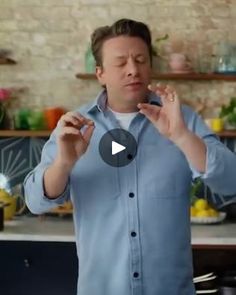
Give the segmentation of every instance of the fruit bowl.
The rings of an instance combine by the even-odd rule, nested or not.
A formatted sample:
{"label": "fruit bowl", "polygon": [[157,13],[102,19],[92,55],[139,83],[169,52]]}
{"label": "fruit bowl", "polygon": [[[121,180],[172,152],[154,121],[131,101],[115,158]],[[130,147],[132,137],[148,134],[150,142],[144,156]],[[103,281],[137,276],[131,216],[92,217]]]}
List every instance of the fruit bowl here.
{"label": "fruit bowl", "polygon": [[219,212],[219,215],[218,216],[210,217],[211,216],[207,217],[196,217],[191,216],[191,223],[194,224],[214,224],[222,222],[226,217],[226,213],[224,212]]}

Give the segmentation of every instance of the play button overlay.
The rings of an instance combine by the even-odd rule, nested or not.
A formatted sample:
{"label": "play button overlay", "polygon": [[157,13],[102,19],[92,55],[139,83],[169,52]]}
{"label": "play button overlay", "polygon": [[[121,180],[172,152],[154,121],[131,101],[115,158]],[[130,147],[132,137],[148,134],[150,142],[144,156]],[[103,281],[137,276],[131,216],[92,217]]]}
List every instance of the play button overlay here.
{"label": "play button overlay", "polygon": [[114,155],[124,150],[125,148],[126,150],[126,147],[114,141],[112,141],[112,155]]}
{"label": "play button overlay", "polygon": [[117,128],[118,129],[113,129],[104,134],[101,139],[99,145],[99,150],[102,160],[113,167],[122,167],[127,165],[132,162],[136,155],[137,151],[137,144],[135,139],[133,135],[126,130]]}

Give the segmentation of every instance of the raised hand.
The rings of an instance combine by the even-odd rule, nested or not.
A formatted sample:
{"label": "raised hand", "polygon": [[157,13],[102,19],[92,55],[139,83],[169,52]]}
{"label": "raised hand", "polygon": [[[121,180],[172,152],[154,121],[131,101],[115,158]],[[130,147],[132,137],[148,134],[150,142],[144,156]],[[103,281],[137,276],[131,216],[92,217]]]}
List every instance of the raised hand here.
{"label": "raised hand", "polygon": [[169,86],[163,86],[158,84],[155,88],[149,86],[149,89],[157,94],[161,98],[162,106],[158,106],[145,103],[139,103],[138,108],[140,109],[140,113],[144,114],[153,124],[159,131],[163,135],[169,139],[173,141],[177,140],[187,129],[181,112],[180,103],[178,96],[175,90]]}
{"label": "raised hand", "polygon": [[67,167],[71,168],[80,157],[85,153],[87,149],[95,127],[93,121],[86,118],[80,114],[75,112],[69,112],[62,116],[58,124],[58,132],[57,136],[58,150],[58,159],[61,163]]}

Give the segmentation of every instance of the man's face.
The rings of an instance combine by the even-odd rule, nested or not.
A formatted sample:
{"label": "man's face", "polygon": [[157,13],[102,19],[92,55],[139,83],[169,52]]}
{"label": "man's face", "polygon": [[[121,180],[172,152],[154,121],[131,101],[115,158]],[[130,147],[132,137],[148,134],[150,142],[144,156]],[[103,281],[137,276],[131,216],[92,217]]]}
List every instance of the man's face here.
{"label": "man's face", "polygon": [[102,54],[103,66],[97,68],[97,76],[101,84],[105,85],[108,93],[108,100],[114,104],[128,106],[135,105],[139,102],[144,100],[147,93],[147,87],[150,82],[151,67],[149,53],[147,45],[145,44],[143,40],[137,37],[119,36],[120,37],[115,37],[104,42],[102,50]]}

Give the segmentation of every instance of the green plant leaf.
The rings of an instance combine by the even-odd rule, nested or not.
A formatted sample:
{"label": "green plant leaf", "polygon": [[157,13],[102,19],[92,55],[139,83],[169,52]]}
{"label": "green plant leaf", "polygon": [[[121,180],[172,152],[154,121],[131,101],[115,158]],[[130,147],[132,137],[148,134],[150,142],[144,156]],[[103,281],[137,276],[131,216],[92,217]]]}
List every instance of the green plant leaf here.
{"label": "green plant leaf", "polygon": [[160,51],[160,47],[161,43],[169,38],[169,36],[170,35],[166,34],[163,36],[155,39],[154,44],[152,46],[152,52],[153,56],[158,56]]}
{"label": "green plant leaf", "polygon": [[221,109],[219,115],[220,118],[225,118],[227,122],[233,125],[236,125],[236,97],[232,97],[230,100],[229,104],[225,106],[225,105],[221,107]]}

